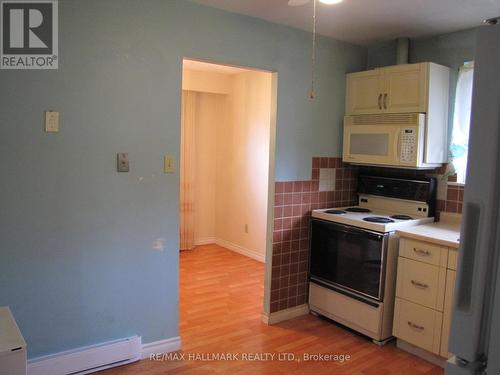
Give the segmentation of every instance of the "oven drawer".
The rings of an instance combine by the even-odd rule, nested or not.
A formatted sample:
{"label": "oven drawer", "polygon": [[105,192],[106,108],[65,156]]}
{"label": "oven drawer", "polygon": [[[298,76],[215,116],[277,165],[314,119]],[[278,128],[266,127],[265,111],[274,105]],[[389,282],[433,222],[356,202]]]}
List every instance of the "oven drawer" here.
{"label": "oven drawer", "polygon": [[[313,282],[309,282],[309,305],[311,310],[326,316],[362,333],[377,340],[381,340],[387,338],[381,336],[381,331],[382,305],[376,306],[372,306],[329,289],[321,286]],[[390,328],[387,333],[390,335]]]}
{"label": "oven drawer", "polygon": [[443,311],[445,285],[446,281],[446,269],[437,266],[416,261],[402,257],[398,257],[398,274],[397,281],[396,296],[401,298],[436,310]]}
{"label": "oven drawer", "polygon": [[393,332],[394,336],[407,342],[414,345],[436,354],[440,353],[441,330],[443,317],[443,313],[397,298],[396,299],[395,306]]}
{"label": "oven drawer", "polygon": [[448,248],[446,247],[440,246],[423,241],[414,240],[406,238],[400,238],[400,256],[430,264],[443,267],[447,267]]}

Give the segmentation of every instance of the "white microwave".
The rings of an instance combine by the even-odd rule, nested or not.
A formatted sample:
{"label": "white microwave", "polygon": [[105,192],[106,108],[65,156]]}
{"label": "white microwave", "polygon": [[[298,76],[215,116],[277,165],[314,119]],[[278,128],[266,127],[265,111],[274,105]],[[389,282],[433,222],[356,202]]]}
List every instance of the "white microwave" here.
{"label": "white microwave", "polygon": [[447,136],[446,122],[438,124],[428,124],[424,113],[409,113],[395,114],[387,113],[383,114],[357,115],[345,116],[344,125],[343,161],[347,163],[405,168],[424,169],[432,169],[441,166],[447,159],[446,147]]}

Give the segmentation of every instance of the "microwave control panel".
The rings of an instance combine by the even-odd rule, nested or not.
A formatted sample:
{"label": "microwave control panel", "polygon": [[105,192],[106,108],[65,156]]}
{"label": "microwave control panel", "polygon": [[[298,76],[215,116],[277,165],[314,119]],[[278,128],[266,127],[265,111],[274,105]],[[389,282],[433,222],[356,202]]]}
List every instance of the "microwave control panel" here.
{"label": "microwave control panel", "polygon": [[402,162],[414,162],[416,158],[416,149],[417,137],[416,130],[412,128],[401,129],[401,146],[400,151],[401,149],[400,160]]}

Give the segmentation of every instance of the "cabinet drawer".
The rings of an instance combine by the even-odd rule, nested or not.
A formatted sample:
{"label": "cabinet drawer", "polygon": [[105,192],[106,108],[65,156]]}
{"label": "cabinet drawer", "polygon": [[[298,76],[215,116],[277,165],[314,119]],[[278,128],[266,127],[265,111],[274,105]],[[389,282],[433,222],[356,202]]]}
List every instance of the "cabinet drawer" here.
{"label": "cabinet drawer", "polygon": [[450,249],[448,253],[448,263],[447,267],[452,270],[456,270],[457,268],[457,262],[458,250],[452,249]]}
{"label": "cabinet drawer", "polygon": [[414,240],[406,238],[401,238],[400,243],[400,251],[399,255],[411,259],[417,260],[426,263],[436,265],[436,266],[447,267],[448,248],[423,241]]}
{"label": "cabinet drawer", "polygon": [[420,262],[402,257],[398,257],[398,271],[396,296],[404,299],[436,310],[443,311],[444,296],[446,281],[446,269],[433,265]]}
{"label": "cabinet drawer", "polygon": [[442,313],[398,298],[396,298],[395,307],[393,331],[394,336],[414,345],[436,354],[440,354],[440,346],[442,319],[443,317]]}

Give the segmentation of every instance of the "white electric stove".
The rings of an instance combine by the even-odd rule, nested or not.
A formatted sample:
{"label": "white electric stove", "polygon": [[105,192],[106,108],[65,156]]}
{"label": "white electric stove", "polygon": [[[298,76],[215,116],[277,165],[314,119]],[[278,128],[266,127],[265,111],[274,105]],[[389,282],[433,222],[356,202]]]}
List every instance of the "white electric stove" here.
{"label": "white electric stove", "polygon": [[394,231],[400,228],[424,224],[434,221],[434,217],[429,217],[429,206],[427,203],[402,200],[391,198],[361,194],[359,197],[360,204],[357,206],[312,210],[312,217],[375,231],[385,233]]}
{"label": "white electric stove", "polygon": [[399,240],[394,230],[405,227],[414,226],[434,221],[433,217],[436,191],[436,179],[418,180],[372,176],[360,176],[358,180],[358,206],[313,210],[311,224],[311,243],[309,305],[311,311],[327,317],[371,337],[375,343],[383,343],[392,338],[392,326]]}

